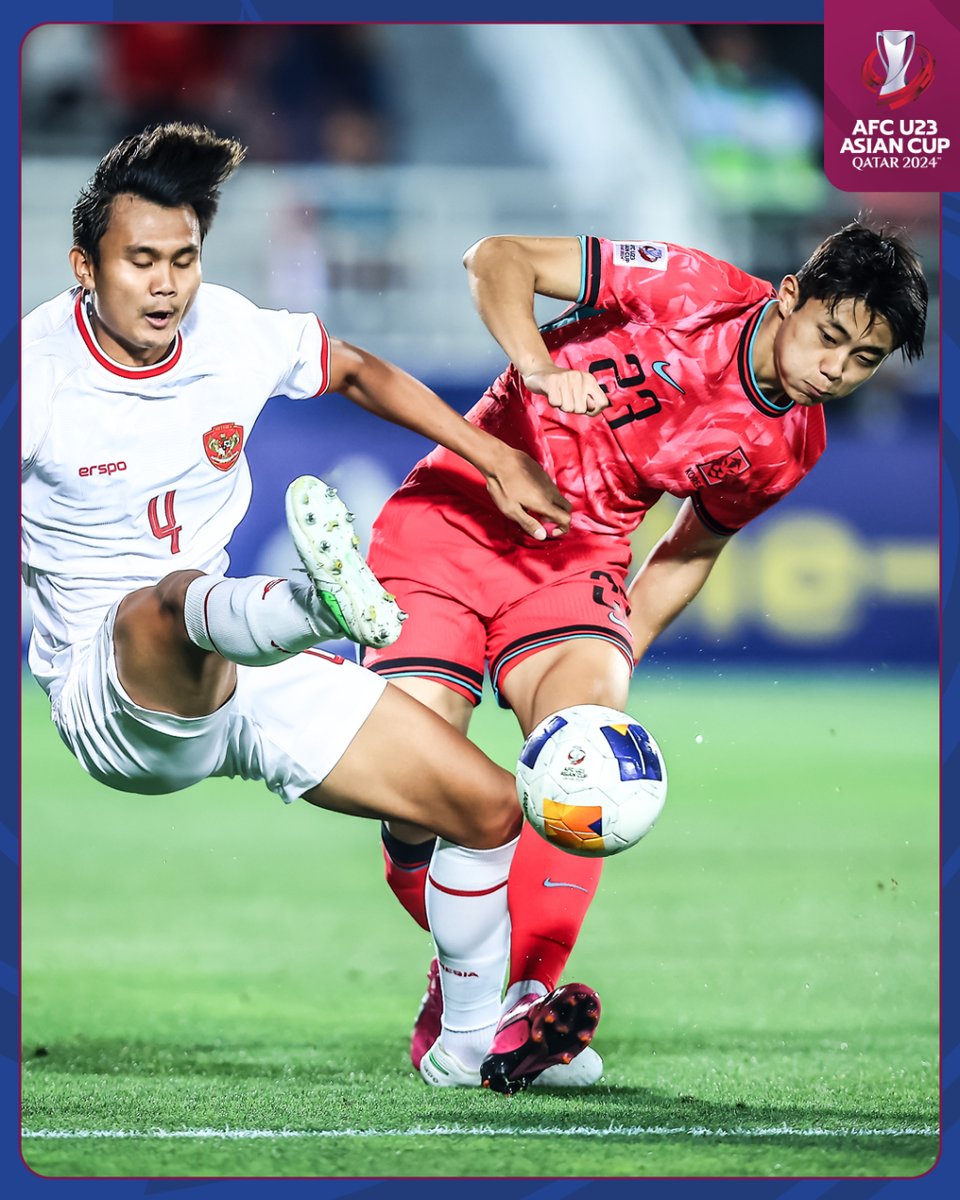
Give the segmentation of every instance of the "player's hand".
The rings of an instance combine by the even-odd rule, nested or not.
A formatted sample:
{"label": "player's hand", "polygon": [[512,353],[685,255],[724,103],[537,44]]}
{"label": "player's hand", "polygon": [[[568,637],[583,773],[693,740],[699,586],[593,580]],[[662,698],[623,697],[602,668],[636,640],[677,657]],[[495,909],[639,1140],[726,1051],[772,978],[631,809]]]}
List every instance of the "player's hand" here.
{"label": "player's hand", "polygon": [[[525,533],[538,540],[561,536],[569,530],[571,505],[539,464],[527,454],[504,444],[492,469],[486,475],[488,492],[501,513],[517,523]],[[534,514],[552,524],[550,534]]]}
{"label": "player's hand", "polygon": [[545,396],[551,406],[567,413],[576,413],[594,416],[610,405],[609,399],[592,373],[551,366],[527,373],[523,377],[523,381],[528,390]]}

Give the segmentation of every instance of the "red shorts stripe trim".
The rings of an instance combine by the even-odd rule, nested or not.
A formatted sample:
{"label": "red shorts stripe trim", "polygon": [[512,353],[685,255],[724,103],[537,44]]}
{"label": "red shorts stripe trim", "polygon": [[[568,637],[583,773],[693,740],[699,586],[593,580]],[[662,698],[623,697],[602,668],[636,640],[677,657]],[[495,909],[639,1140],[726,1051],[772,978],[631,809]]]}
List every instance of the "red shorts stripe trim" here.
{"label": "red shorts stripe trim", "polygon": [[420,678],[437,680],[461,692],[476,705],[482,698],[483,678],[481,674],[467,667],[447,660],[413,657],[406,658],[380,659],[369,663],[363,662],[372,671],[387,678]]}
{"label": "red shorts stripe trim", "polygon": [[521,656],[565,642],[584,638],[607,641],[620,651],[632,672],[634,667],[632,644],[629,639],[613,630],[600,626],[570,626],[533,635],[518,640],[506,648],[490,665],[491,680],[498,700],[501,704],[499,689],[500,680],[504,669],[510,667]]}

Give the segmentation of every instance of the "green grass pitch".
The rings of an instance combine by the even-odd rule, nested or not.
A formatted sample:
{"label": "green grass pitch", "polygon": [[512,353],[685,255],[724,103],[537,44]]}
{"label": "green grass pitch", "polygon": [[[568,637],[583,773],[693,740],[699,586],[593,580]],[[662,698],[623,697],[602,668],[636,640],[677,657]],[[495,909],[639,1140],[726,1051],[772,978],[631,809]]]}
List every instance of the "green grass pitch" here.
{"label": "green grass pitch", "polygon": [[[786,670],[762,674],[667,672],[641,674],[630,708],[657,736],[667,757],[671,789],[661,821],[644,843],[611,861],[566,975],[597,986],[605,1011],[594,1043],[607,1063],[603,1083],[580,1093],[532,1091],[508,1099],[484,1091],[428,1090],[410,1068],[407,1039],[432,949],[384,887],[377,825],[278,801],[259,784],[216,780],[166,799],[117,795],[89,781],[57,740],[37,685],[24,683],[22,833],[22,1154],[33,1171],[49,1176],[905,1176],[927,1172],[939,1154],[937,677],[878,672],[820,677]],[[511,765],[521,741],[510,718],[487,700],[477,715],[473,736],[499,761]]]}

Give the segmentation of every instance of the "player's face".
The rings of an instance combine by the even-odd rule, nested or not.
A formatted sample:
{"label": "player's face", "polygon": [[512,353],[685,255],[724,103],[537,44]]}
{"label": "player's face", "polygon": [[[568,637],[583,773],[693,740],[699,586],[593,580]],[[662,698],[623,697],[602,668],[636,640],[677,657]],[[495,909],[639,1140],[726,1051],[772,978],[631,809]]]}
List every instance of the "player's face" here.
{"label": "player's face", "polygon": [[894,348],[893,332],[885,318],[873,314],[861,301],[845,298],[832,307],[821,300],[809,299],[800,307],[796,307],[796,280],[789,276],[781,287],[780,312],[783,317],[775,337],[773,351],[775,372],[785,398],[803,406],[815,405],[848,395],[871,377]]}
{"label": "player's face", "polygon": [[71,259],[78,282],[93,293],[93,327],[103,350],[118,362],[128,365],[153,365],[165,356],[182,320],[195,297],[201,281],[199,220],[191,206],[171,208],[159,206],[134,195],[120,195],[114,199],[108,227],[99,244],[100,262],[96,267],[77,247],[71,251]]}

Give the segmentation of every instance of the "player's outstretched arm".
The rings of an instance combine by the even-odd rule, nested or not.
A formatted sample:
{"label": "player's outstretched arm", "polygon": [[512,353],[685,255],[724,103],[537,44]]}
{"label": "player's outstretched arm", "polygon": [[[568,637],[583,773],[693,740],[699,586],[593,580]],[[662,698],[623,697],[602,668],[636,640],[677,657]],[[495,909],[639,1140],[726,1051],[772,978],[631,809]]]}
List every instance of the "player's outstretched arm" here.
{"label": "player's outstretched arm", "polygon": [[551,534],[556,537],[569,529],[571,505],[535,460],[467,421],[430,389],[398,367],[359,348],[332,338],[329,390],[339,392],[364,409],[414,431],[462,456],[483,474],[491,498],[502,513],[517,523],[527,534],[542,541],[549,535],[538,517],[552,524]]}
{"label": "player's outstretched arm", "polygon": [[595,415],[609,405],[607,397],[591,374],[555,366],[538,328],[534,311],[535,294],[573,301],[579,297],[581,285],[581,246],[578,238],[496,237],[484,238],[469,249],[464,257],[474,304],[485,324],[521,374],[526,388],[546,397],[551,406],[566,412]]}
{"label": "player's outstretched arm", "polygon": [[631,608],[630,623],[634,641],[634,657],[638,663],[657,636],[675,619],[700,591],[722,550],[731,539],[713,534],[701,523],[689,498],[682,505],[672,526],[653,548],[631,582],[628,593]]}

